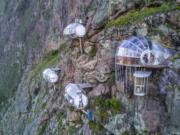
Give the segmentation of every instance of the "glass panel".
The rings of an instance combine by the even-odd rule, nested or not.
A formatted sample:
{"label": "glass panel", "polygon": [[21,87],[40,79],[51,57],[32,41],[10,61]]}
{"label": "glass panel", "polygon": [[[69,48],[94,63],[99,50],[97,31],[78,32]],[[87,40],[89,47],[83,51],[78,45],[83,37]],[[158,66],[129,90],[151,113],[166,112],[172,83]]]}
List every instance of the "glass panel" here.
{"label": "glass panel", "polygon": [[[133,58],[137,58],[141,57],[141,63],[137,62],[129,62],[130,61],[128,58],[128,62],[125,62],[127,64],[134,64],[136,63],[142,65],[142,64],[149,65],[157,65],[161,64],[168,58],[172,55],[168,49],[164,47],[160,44],[156,42],[152,41],[150,41],[144,37],[140,37],[132,36],[126,40],[122,41],[120,45],[117,49],[116,57],[117,56],[121,56]],[[148,53],[143,53],[146,52]]]}

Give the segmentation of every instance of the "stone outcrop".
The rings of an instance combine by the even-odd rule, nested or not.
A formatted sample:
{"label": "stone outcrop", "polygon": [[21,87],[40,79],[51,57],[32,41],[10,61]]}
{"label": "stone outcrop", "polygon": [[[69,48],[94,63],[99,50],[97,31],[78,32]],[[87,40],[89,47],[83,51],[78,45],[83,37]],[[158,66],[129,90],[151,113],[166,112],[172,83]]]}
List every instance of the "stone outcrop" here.
{"label": "stone outcrop", "polygon": [[[36,135],[80,134],[84,133],[101,134],[141,134],[145,135],[152,134],[159,134],[168,135],[180,133],[180,119],[179,115],[180,111],[179,70],[179,46],[180,36],[178,31],[180,22],[179,17],[179,7],[169,7],[167,3],[163,4],[161,0],[153,1],[143,1],[137,0],[133,1],[121,0],[68,0],[52,1],[48,0],[44,1],[28,1],[22,0],[18,2],[14,0],[6,2],[3,0],[0,3],[0,44],[1,48],[0,53],[0,67],[2,71],[0,71],[0,101],[1,99],[1,90],[6,91],[6,89],[14,89],[14,96],[4,103],[0,109],[0,135]],[[115,59],[116,49],[122,40],[132,35],[147,36],[162,43],[167,47],[171,49],[174,56],[167,61],[169,67],[162,69],[150,69],[153,73],[149,85],[149,94],[145,97],[138,97],[126,95],[122,88],[123,84],[115,81]],[[69,83],[89,83],[94,85],[93,89],[88,89],[83,91],[88,97],[89,103],[85,111],[91,109],[94,111],[95,121],[88,121],[85,113],[74,108],[63,99],[64,87]],[[62,33],[65,26],[69,23],[73,21],[75,17],[81,18],[86,25],[87,31],[86,37],[82,39],[84,53],[80,55],[79,41],[75,39],[68,39],[63,37]],[[54,67],[60,67],[61,71],[58,82],[54,85],[49,84],[42,79],[41,73],[45,68]],[[7,92],[6,95],[13,95]],[[135,22],[131,19],[134,18]]]}
{"label": "stone outcrop", "polygon": [[91,92],[89,92],[88,96],[91,97],[99,96],[108,94],[110,91],[108,86],[107,85],[99,84],[98,86],[94,88]]}

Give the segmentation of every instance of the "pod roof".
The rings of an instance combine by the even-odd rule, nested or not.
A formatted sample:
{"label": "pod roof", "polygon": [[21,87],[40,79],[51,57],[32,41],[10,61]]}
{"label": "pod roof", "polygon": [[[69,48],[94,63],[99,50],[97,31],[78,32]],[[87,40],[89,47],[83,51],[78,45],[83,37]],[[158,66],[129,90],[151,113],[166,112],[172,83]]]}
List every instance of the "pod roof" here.
{"label": "pod roof", "polygon": [[118,64],[136,66],[148,66],[152,67],[161,66],[165,66],[164,62],[167,59],[171,56],[171,52],[160,43],[155,41],[152,41],[144,37],[139,37],[134,36],[122,41],[119,45],[116,52],[116,63]]}

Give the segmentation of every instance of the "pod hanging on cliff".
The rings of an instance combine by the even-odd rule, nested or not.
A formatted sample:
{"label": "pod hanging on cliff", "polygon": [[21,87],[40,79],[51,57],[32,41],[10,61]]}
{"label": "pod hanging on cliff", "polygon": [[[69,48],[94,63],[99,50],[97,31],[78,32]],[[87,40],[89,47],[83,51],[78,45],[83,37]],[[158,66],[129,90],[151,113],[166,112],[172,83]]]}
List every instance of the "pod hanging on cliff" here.
{"label": "pod hanging on cliff", "polygon": [[82,24],[82,20],[78,19],[77,20],[76,18],[75,23],[72,23],[65,27],[63,34],[65,36],[67,36],[71,38],[79,38],[80,46],[81,55],[83,53],[82,40],[82,39],[85,35],[86,33],[86,29]]}
{"label": "pod hanging on cliff", "polygon": [[125,40],[123,40],[119,46],[116,53],[116,63],[121,65],[134,66],[147,66],[151,67],[162,66],[166,66],[164,63],[166,59],[167,59],[171,56],[171,52],[161,44],[157,42],[149,40],[148,39],[144,37],[139,37],[133,36]]}
{"label": "pod hanging on cliff", "polygon": [[[163,47],[163,45],[155,41],[149,39],[145,37],[141,37],[133,36],[127,39],[122,41],[119,45],[116,51],[115,64],[116,77],[116,81],[121,89],[130,96],[132,96],[133,94],[133,88],[134,90],[134,95],[139,96],[141,95],[142,96],[147,95],[147,85],[142,84],[140,89],[137,85],[134,85],[134,80],[137,79],[137,81],[141,82],[141,80],[142,80],[146,81],[147,77],[143,78],[139,77],[139,75],[144,75],[145,73],[144,71],[150,72],[148,71],[154,68],[163,68],[168,66],[167,60],[172,54],[172,52],[167,48]],[[141,72],[136,72],[136,71],[140,71]]]}
{"label": "pod hanging on cliff", "polygon": [[82,21],[80,20],[76,20],[75,23],[72,23],[66,26],[64,30],[63,35],[66,36],[73,38],[81,38],[85,36],[86,32],[86,28],[82,25]]}
{"label": "pod hanging on cliff", "polygon": [[83,88],[88,88],[93,87],[93,85],[87,84],[86,83],[82,84],[77,84],[69,83],[65,88],[65,92],[64,96],[69,103],[77,109],[84,109],[88,104],[88,98],[83,92]]}
{"label": "pod hanging on cliff", "polygon": [[44,70],[43,73],[43,79],[44,79],[48,82],[52,83],[56,83],[57,82],[59,77],[58,76],[58,72],[60,72],[60,69],[58,68],[48,68]]}

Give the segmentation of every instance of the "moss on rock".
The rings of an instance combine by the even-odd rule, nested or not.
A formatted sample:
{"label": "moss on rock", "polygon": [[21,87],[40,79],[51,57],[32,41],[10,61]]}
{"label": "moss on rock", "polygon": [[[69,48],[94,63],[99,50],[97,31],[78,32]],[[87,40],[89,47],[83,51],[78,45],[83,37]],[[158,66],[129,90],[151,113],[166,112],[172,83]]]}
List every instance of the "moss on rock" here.
{"label": "moss on rock", "polygon": [[115,84],[115,72],[112,72],[110,75],[110,76],[107,83],[108,83],[109,86],[111,86]]}
{"label": "moss on rock", "polygon": [[92,57],[94,57],[96,55],[97,49],[96,45],[94,44],[92,47],[91,51],[89,52],[89,56]]}
{"label": "moss on rock", "polygon": [[172,58],[171,56],[171,61],[173,61],[173,62],[178,59],[180,59],[180,54],[178,54],[174,55]]}
{"label": "moss on rock", "polygon": [[38,130],[37,135],[43,135],[46,130],[48,126],[48,122],[43,123],[42,125]]}
{"label": "moss on rock", "polygon": [[94,98],[94,101],[92,105],[95,109],[96,107],[95,115],[101,119],[101,121],[104,121],[108,119],[111,115],[115,115],[119,113],[121,113],[122,109],[122,106],[119,100],[114,97],[110,99],[108,99],[101,97],[98,97]]}
{"label": "moss on rock", "polygon": [[90,129],[96,133],[100,133],[103,132],[104,127],[98,122],[93,121],[89,121],[89,123]]}
{"label": "moss on rock", "polygon": [[[120,17],[115,20],[110,21],[110,22],[105,26],[109,28],[115,26],[121,26],[131,24],[131,23],[143,20],[144,18],[158,13],[166,13],[172,9],[170,8],[169,4],[165,3],[163,4],[159,7],[148,7],[144,8],[141,10],[133,10],[127,13],[123,16]],[[177,6],[175,9],[178,8]]]}

